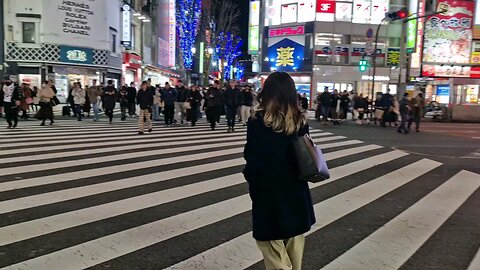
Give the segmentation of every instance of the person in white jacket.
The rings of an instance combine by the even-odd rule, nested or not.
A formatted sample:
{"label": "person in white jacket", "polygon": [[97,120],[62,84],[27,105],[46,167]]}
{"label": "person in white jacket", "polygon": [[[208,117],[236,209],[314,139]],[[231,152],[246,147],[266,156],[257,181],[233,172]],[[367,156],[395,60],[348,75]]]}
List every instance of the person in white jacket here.
{"label": "person in white jacket", "polygon": [[76,82],[72,91],[73,100],[75,105],[74,111],[75,110],[78,116],[78,121],[82,121],[82,118],[83,114],[82,109],[86,101],[86,94],[85,90],[81,87],[81,83],[80,82]]}

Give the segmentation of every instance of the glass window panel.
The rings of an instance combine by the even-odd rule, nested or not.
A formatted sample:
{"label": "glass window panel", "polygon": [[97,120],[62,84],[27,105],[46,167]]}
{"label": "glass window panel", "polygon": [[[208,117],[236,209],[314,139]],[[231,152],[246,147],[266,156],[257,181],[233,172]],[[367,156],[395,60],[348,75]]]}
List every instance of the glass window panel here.
{"label": "glass window panel", "polygon": [[33,22],[22,22],[22,27],[23,43],[35,43],[35,23]]}
{"label": "glass window panel", "polygon": [[352,20],[352,12],[353,4],[350,2],[337,2],[336,5],[336,10],[335,17],[336,21],[340,21],[351,22]]}

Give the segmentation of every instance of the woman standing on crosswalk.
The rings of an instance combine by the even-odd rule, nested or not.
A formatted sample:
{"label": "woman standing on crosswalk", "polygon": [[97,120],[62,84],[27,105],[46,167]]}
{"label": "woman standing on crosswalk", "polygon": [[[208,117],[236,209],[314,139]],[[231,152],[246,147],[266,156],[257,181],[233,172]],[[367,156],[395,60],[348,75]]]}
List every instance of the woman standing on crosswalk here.
{"label": "woman standing on crosswalk", "polygon": [[51,126],[54,122],[53,117],[53,112],[52,101],[53,97],[54,99],[55,93],[52,88],[52,84],[51,81],[45,81],[44,83],[44,87],[38,92],[37,96],[39,99],[40,110],[37,112],[36,117],[37,119],[42,120],[41,126],[45,126],[45,121],[49,118]]}
{"label": "woman standing on crosswalk", "polygon": [[264,258],[266,269],[289,269],[300,270],[301,266],[305,239],[303,234],[309,231],[311,227],[315,222],[315,218],[311,196],[307,182],[299,179],[298,169],[291,151],[291,141],[297,136],[302,136],[308,133],[309,128],[304,115],[300,112],[294,81],[286,72],[275,72],[270,75],[265,82],[264,87],[259,97],[259,103],[247,126],[247,142],[244,152],[246,166],[243,172],[249,186],[250,196],[252,200],[253,230],[253,235]]}

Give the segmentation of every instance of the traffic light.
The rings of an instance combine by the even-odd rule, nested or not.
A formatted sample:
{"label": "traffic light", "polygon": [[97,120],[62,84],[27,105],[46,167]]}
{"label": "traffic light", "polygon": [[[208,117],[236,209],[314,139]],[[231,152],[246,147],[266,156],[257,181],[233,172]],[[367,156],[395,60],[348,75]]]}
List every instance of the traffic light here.
{"label": "traffic light", "polygon": [[368,64],[367,60],[363,59],[362,58],[359,62],[359,68],[360,72],[364,72],[367,71],[368,65]]}
{"label": "traffic light", "polygon": [[397,11],[390,11],[386,12],[385,17],[386,20],[388,21],[392,21],[404,19],[408,17],[408,13],[406,9],[401,9]]}

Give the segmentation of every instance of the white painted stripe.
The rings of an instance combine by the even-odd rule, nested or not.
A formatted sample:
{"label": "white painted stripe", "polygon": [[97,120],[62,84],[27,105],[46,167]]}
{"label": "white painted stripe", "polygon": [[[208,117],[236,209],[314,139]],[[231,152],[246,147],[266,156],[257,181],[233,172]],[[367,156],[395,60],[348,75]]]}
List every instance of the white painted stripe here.
{"label": "white painted stripe", "polygon": [[[0,201],[0,214],[36,206],[48,204],[100,193],[138,186],[162,181],[191,174],[201,173],[200,169],[204,168],[210,171],[211,164],[216,164],[220,168],[236,166],[244,164],[243,157],[235,159],[189,167],[184,167],[172,170],[164,171],[157,173],[127,178],[85,186],[78,187],[45,193],[4,201]],[[86,171],[82,171],[29,179],[16,183],[21,181],[6,182],[5,184],[11,183],[13,186],[7,186],[8,190],[12,190],[12,187],[22,188],[48,184],[59,183],[77,180],[86,177],[90,177],[106,175],[112,173],[112,168],[109,167],[105,168],[99,168]],[[221,156],[243,152],[243,148],[236,148],[234,149],[224,150],[203,154],[190,155],[188,158],[183,156],[157,160],[132,164],[122,165],[120,172],[145,168],[161,165],[174,164],[180,162],[200,160],[216,155]],[[199,169],[197,171],[191,170],[193,168]],[[39,180],[38,184],[34,180]]]}
{"label": "white painted stripe", "polygon": [[[136,211],[169,202],[193,196],[214,190],[231,186],[245,182],[244,178],[242,174],[235,174],[202,182],[160,191],[105,204],[100,205],[34,220],[0,228],[0,246],[5,245],[50,233],[92,222]],[[371,150],[382,147],[373,145],[371,146],[365,146],[349,149],[349,151],[342,150],[325,154],[325,159],[330,160]],[[143,177],[149,178],[152,176],[148,175]]]}
{"label": "white painted stripe", "polygon": [[246,182],[242,173],[236,174],[201,182],[134,197],[121,200],[83,209],[34,220],[0,228],[0,246],[5,245],[43,235],[97,221],[132,212],[186,198]]}
{"label": "white painted stripe", "polygon": [[78,269],[84,269],[158,243],[174,237],[200,228],[231,217],[249,210],[250,206],[250,200],[248,194],[191,211],[140,226],[103,237],[61,250],[13,265],[2,268],[2,270],[35,269],[63,270]]}
{"label": "white painted stripe", "polygon": [[[72,142],[72,144],[66,145],[61,145],[40,147],[24,148],[21,149],[5,150],[0,151],[1,155],[5,155],[26,153],[27,154],[36,151],[47,151],[58,150],[67,151],[74,150],[80,147],[101,147],[106,151],[105,147],[112,146],[120,146],[128,143],[124,141],[119,141],[113,140],[108,142],[97,140],[100,142],[91,143],[87,144],[77,143]],[[141,137],[146,139],[138,139],[133,142],[138,143],[142,143],[146,147],[153,144],[159,143],[151,140],[157,137],[155,136],[145,135]],[[171,146],[175,143],[180,144],[185,144],[189,143],[189,140],[180,141],[174,138],[169,138],[161,141],[164,142],[171,142]],[[237,138],[245,137],[245,133],[225,133],[224,137],[229,137],[233,139]],[[212,137],[212,136],[210,134],[197,136],[191,140],[190,143],[197,142],[202,139],[208,139]]]}
{"label": "white painted stripe", "polygon": [[[67,173],[37,177],[0,183],[0,192],[11,190],[31,187],[64,182],[70,181],[85,177],[113,173],[107,168],[98,168],[96,169],[89,169],[86,171],[76,171]],[[122,170],[125,171],[125,168],[135,169],[146,168],[163,164],[163,165],[190,160],[181,156],[180,157],[161,159],[148,162],[136,163],[128,165],[122,165]],[[332,146],[327,144],[323,145],[319,144],[324,149],[338,146],[336,144]],[[237,153],[241,152],[240,148],[234,148],[229,151],[237,151]],[[177,142],[169,142],[165,145],[173,145]],[[212,156],[214,152],[210,152],[204,155]],[[312,139],[316,144],[321,139]],[[231,138],[227,138],[222,140],[225,141],[231,140]],[[210,146],[215,148],[215,143]],[[212,139],[211,140],[217,141],[220,139]],[[146,147],[143,144],[141,148]],[[192,154],[188,157],[191,158]],[[203,140],[204,143],[207,140]],[[151,166],[147,166],[148,163]],[[200,154],[195,155],[199,156]],[[344,143],[350,142],[348,141]]]}
{"label": "white painted stripe", "polygon": [[[174,237],[233,216],[248,211],[251,204],[248,194],[238,197],[161,220],[153,222],[123,231],[67,248],[13,265],[3,268],[6,269],[16,269],[20,268],[37,269],[60,269],[64,270],[90,267],[158,243]],[[387,153],[393,156],[401,154],[400,150]],[[384,154],[378,156],[386,157],[389,155]],[[69,262],[66,265],[62,262]],[[350,174],[355,173],[350,170]]]}
{"label": "white painted stripe", "polygon": [[480,186],[480,175],[466,171],[462,171],[453,177],[409,208],[393,219],[349,250],[323,268],[323,270],[338,269],[356,269],[360,270],[385,269],[397,269],[403,265],[433,234]]}
{"label": "white painted stripe", "polygon": [[[17,143],[22,142],[53,141],[57,142],[57,140],[68,138],[70,140],[77,139],[92,138],[92,136],[99,137],[106,137],[112,135],[116,136],[125,135],[131,135],[138,131],[138,127],[135,129],[127,130],[123,128],[119,129],[114,132],[106,130],[96,130],[77,132],[71,132],[53,133],[48,135],[34,136],[34,140],[31,136],[24,136],[20,138],[15,138],[2,140],[2,143]],[[189,130],[180,130],[176,131],[162,130],[154,130],[154,134],[171,135],[169,136],[178,135],[182,135],[195,133],[196,134],[210,133],[211,134],[222,134],[226,132],[223,130],[218,130],[212,131],[209,129],[193,129]]]}
{"label": "white painted stripe", "polygon": [[[423,159],[358,186],[319,203],[314,206],[317,222],[307,234],[312,234],[333,222],[354,211],[362,207],[435,168],[442,164],[431,160]],[[205,251],[166,269],[203,269],[207,270],[212,269],[244,269],[262,260],[262,256],[257,247],[255,241],[252,237],[251,233],[246,233],[222,244],[216,247]],[[367,169],[376,165],[377,161],[366,163],[363,161],[357,161],[358,167],[368,166]],[[335,177],[338,174],[344,176],[337,168],[331,170],[333,181],[340,178]],[[325,185],[322,182],[314,187]],[[356,268],[344,268],[347,269],[358,269]],[[347,169],[343,167],[342,171]]]}
{"label": "white painted stripe", "polygon": [[480,270],[480,249],[479,249],[471,262],[467,270]]}
{"label": "white painted stripe", "polygon": [[[186,141],[180,141],[178,142],[153,142],[146,144],[117,146],[117,147],[102,148],[83,150],[77,150],[77,151],[69,149],[65,151],[47,154],[29,155],[29,160],[42,160],[56,158],[61,158],[65,157],[70,159],[79,156],[85,155],[89,155],[108,152],[123,151],[127,152],[133,150],[140,149],[144,149],[150,147],[177,146],[190,143]],[[214,143],[229,142],[236,138],[234,137],[224,136],[226,137],[217,138],[203,139],[200,143]],[[3,163],[20,162],[24,160],[24,156],[17,156],[9,158],[4,158],[0,159],[0,165]],[[313,138],[324,136],[331,135],[331,133],[316,133],[312,133]],[[176,152],[180,148],[172,148],[172,151]],[[208,146],[213,148],[218,146],[214,145],[208,144]],[[245,136],[242,135],[240,139],[245,139]],[[165,148],[164,153],[166,153],[169,151]],[[2,189],[0,182],[0,190]],[[198,137],[194,138],[197,139]]]}
{"label": "white painted stripe", "polygon": [[[72,143],[69,145],[77,145],[82,146],[89,142],[109,141],[119,139],[118,137],[108,138],[103,137],[99,138],[95,137],[96,133],[92,133],[88,139],[77,140],[73,138],[62,136],[63,139],[60,139],[48,141],[40,141],[32,140],[29,142],[9,143],[8,147],[22,147],[28,146],[34,149],[40,146],[51,143]],[[143,139],[139,139],[139,135],[133,132],[132,132],[126,134],[130,134],[121,137],[122,140],[127,139],[134,139],[135,142],[139,142],[150,141],[153,139],[160,139],[164,138],[168,140],[172,139],[171,134],[167,135],[160,133],[152,132],[151,134],[147,134],[149,140]],[[212,133],[200,132],[200,133],[192,131],[190,134],[193,136],[200,135],[208,135],[211,137]],[[177,140],[181,139],[185,139],[185,137],[173,138]],[[237,132],[237,134],[247,134],[244,132]],[[214,135],[219,135],[219,132],[213,132]],[[145,138],[146,136],[142,137]]]}

